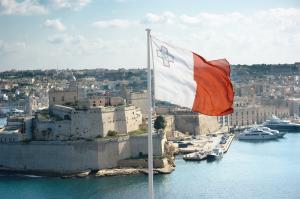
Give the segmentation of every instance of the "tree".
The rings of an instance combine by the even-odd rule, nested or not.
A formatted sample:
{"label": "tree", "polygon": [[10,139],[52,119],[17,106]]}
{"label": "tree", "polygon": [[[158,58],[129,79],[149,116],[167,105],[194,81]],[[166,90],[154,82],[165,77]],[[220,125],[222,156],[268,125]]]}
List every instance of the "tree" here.
{"label": "tree", "polygon": [[161,129],[164,130],[166,126],[166,122],[163,116],[158,116],[155,121],[154,124],[154,128],[157,130]]}

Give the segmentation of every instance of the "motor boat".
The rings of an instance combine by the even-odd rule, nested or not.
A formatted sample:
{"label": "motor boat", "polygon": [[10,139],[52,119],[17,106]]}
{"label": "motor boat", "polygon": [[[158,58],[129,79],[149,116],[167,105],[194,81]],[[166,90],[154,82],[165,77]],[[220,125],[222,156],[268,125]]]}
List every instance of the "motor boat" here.
{"label": "motor boat", "polygon": [[183,155],[183,159],[185,160],[196,161],[203,160],[207,158],[207,152],[203,151],[199,151],[199,152],[190,153],[190,154]]}
{"label": "motor boat", "polygon": [[267,127],[271,129],[279,130],[280,132],[284,131],[285,132],[300,132],[300,124],[289,122],[291,121],[286,120],[282,120],[277,117],[274,114],[270,120],[266,120],[263,124],[263,126]]}
{"label": "motor boat", "polygon": [[256,127],[252,127],[252,128],[244,130],[241,134],[238,135],[238,139],[241,140],[269,140],[276,139],[279,137],[275,134],[274,134],[267,130],[263,130],[262,128]]}
{"label": "motor boat", "polygon": [[286,133],[287,132],[279,132],[278,130],[274,130],[267,127],[262,126],[261,129],[265,131],[268,131],[275,135],[279,138],[283,138]]}
{"label": "motor boat", "polygon": [[210,161],[222,158],[223,157],[223,153],[224,153],[222,148],[214,148],[212,151],[207,154],[207,160]]}

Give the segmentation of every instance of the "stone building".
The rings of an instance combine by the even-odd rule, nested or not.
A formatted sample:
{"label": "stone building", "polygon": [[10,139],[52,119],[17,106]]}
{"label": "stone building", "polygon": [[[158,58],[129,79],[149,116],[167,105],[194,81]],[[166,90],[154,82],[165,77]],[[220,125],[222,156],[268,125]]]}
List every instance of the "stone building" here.
{"label": "stone building", "polygon": [[221,124],[222,123],[224,118],[224,124],[226,125],[233,126],[246,126],[256,124],[261,124],[268,119],[269,119],[274,115],[275,115],[281,118],[288,117],[289,115],[289,111],[288,107],[263,106],[261,105],[250,105],[246,106],[234,107],[234,113],[231,114],[227,116],[221,117],[218,118]]}
{"label": "stone building", "polygon": [[163,116],[165,120],[166,128],[165,126],[164,132],[166,133],[166,137],[169,138],[169,137],[173,137],[173,133],[175,130],[175,119],[174,115],[163,115]]}
{"label": "stone building", "polygon": [[287,100],[288,105],[289,109],[289,112],[290,116],[300,116],[300,98],[291,98]]}
{"label": "stone building", "polygon": [[68,88],[61,89],[53,88],[49,90],[49,106],[58,105],[66,105],[75,104],[79,101],[85,98],[84,90],[78,87],[77,82],[75,77],[73,77],[73,79],[70,83]]}
{"label": "stone building", "polygon": [[133,106],[102,107],[93,107],[85,109],[80,109],[59,105],[55,105],[50,108],[49,113],[40,113],[36,115],[34,126],[33,140],[72,140],[81,138],[85,138],[106,137],[109,131],[115,131],[120,134],[126,134],[131,131],[138,130],[142,122],[142,115],[140,109]]}
{"label": "stone building", "polygon": [[144,118],[146,118],[148,113],[148,95],[147,91],[143,91],[145,92],[135,92],[127,93],[126,99],[128,104],[134,105],[135,106],[141,109],[142,115],[143,113]]}
{"label": "stone building", "polygon": [[1,128],[0,129],[0,143],[20,142],[24,141],[29,140],[31,139],[32,125],[32,117],[16,116],[12,117],[10,117],[7,119],[7,123],[5,127]]}
{"label": "stone building", "polygon": [[206,116],[201,114],[188,111],[178,111],[174,113],[175,119],[175,129],[179,131],[184,133],[187,132],[191,135],[198,135],[211,133],[217,131],[220,127],[220,126],[218,122],[217,117],[210,116]]}
{"label": "stone building", "polygon": [[68,89],[58,90],[60,89],[53,89],[49,90],[49,106],[58,105],[75,104],[78,102],[78,92],[76,88],[76,90]]}

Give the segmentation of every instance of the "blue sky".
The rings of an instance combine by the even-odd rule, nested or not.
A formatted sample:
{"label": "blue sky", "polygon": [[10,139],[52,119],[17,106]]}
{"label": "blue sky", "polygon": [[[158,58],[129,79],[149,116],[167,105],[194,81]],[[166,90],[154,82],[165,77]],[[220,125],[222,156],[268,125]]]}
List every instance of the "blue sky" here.
{"label": "blue sky", "polygon": [[150,27],[154,35],[162,39],[185,48],[190,49],[209,59],[226,58],[233,64],[274,63],[292,63],[300,61],[300,13],[300,0],[254,0],[250,1],[232,0],[105,0],[0,0],[0,70],[19,69],[76,68],[141,68],[145,66],[146,60],[146,37],[145,28]]}

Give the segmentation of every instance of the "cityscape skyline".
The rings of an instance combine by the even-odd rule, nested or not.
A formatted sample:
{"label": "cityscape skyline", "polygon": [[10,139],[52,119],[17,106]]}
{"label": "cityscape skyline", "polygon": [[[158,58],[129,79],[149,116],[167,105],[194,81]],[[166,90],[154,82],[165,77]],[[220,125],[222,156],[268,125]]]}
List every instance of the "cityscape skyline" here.
{"label": "cityscape skyline", "polygon": [[[190,0],[184,2],[167,0],[163,2],[153,1],[149,4],[145,1],[129,0],[104,0],[100,1],[84,0],[71,1],[65,0],[35,1],[31,0],[21,1],[12,1],[0,0],[0,24],[1,28],[0,37],[0,71],[15,69],[61,69],[72,68],[76,69],[91,68],[143,68],[146,64],[146,37],[145,28],[150,26],[155,36],[179,46],[195,51],[208,59],[227,58],[231,64],[251,64],[262,63],[273,64],[298,62],[300,57],[297,53],[300,49],[300,2],[293,0],[286,1],[282,0],[260,2],[256,0],[246,3],[235,0],[212,3],[207,0],[200,1]],[[194,4],[199,6],[190,6]]]}

